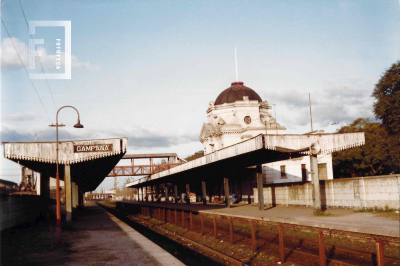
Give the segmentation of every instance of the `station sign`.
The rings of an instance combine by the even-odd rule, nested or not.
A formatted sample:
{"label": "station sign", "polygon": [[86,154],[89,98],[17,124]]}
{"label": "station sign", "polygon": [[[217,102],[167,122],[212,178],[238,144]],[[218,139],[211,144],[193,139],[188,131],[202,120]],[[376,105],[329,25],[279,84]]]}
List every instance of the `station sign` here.
{"label": "station sign", "polygon": [[74,145],[74,153],[100,152],[112,152],[113,150],[113,144],[92,144],[90,145]]}

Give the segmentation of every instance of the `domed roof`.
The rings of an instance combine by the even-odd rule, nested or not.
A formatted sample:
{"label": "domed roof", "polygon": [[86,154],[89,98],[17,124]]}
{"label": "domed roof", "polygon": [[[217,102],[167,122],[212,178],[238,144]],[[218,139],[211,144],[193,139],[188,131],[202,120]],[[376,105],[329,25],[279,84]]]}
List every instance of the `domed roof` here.
{"label": "domed roof", "polygon": [[215,101],[214,105],[218,105],[226,103],[233,103],[237,101],[238,100],[243,100],[243,96],[248,96],[250,101],[251,100],[257,100],[258,102],[262,102],[262,100],[260,96],[253,90],[243,85],[245,83],[241,82],[233,82],[231,87],[230,87],[225,90],[219,95]]}

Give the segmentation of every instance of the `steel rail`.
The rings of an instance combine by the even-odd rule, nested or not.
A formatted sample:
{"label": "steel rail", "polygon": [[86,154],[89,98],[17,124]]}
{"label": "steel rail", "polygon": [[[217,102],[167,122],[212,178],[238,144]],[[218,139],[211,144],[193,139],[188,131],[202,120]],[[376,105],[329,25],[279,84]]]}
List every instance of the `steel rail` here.
{"label": "steel rail", "polygon": [[[151,227],[155,227],[162,231],[165,231],[166,234],[169,235],[176,237],[182,240],[190,243],[195,246],[196,246],[221,258],[225,259],[230,262],[234,265],[243,266],[249,266],[251,265],[245,263],[230,256],[208,247],[182,236],[177,234],[162,227],[158,225],[153,224],[142,219],[137,218],[133,216],[132,215],[119,210],[115,208],[111,208],[115,211],[119,212],[124,215],[126,215],[126,217],[132,221],[145,223],[146,224],[151,228]],[[104,207],[108,209],[110,208],[106,206],[105,206]]]}
{"label": "steel rail", "polygon": [[[152,227],[156,227],[168,234],[178,237],[185,241],[189,242],[196,246],[200,248],[205,247],[203,248],[210,249],[203,245],[192,240],[186,238],[168,230],[158,225],[153,224],[148,222],[144,220],[118,210],[120,212],[128,216],[128,218],[132,220],[141,221]],[[356,255],[361,255],[373,258],[375,254],[345,248],[329,245],[324,246],[330,249],[334,248],[338,250],[350,253]],[[317,255],[287,247],[282,247],[286,250],[303,255],[308,256],[315,258],[319,258],[319,255]],[[326,262],[332,262],[337,263],[341,265],[352,265],[347,262],[331,258],[324,257]],[[272,222],[268,221],[267,223],[278,225],[281,224],[288,229],[295,229],[298,225],[294,226],[287,224],[276,222]],[[257,243],[262,243],[271,246],[279,248],[279,244],[271,243],[266,242],[261,240],[257,240]],[[205,215],[209,217],[222,217],[235,218],[235,216],[223,215],[216,215],[207,213],[209,214]],[[154,217],[151,216],[149,217],[164,222],[163,224],[167,223],[165,219],[164,221],[160,216],[155,213]],[[384,260],[399,262],[399,259],[387,256],[384,256]],[[317,246],[320,244],[311,240],[306,239],[302,241]],[[164,209],[164,216],[166,219],[166,209],[172,209],[163,207],[156,207],[160,212],[160,209]],[[185,210],[183,209],[179,211],[201,214],[196,211]],[[323,228],[315,227],[305,226],[306,228],[311,229],[315,229],[324,230]],[[204,222],[202,226],[213,229],[211,228],[213,227]],[[150,209],[154,209],[152,206],[142,205],[150,210]],[[222,257],[226,259],[230,256],[222,253],[224,257]],[[266,232],[262,232],[271,235],[276,236],[276,234]],[[296,239],[293,237],[289,236],[285,236],[285,238]],[[219,228],[226,233],[226,229]],[[241,235],[246,238],[247,237],[242,234],[238,232],[240,236]],[[210,252],[219,252],[211,249]],[[266,221],[256,221],[262,223]],[[239,218],[238,220],[243,220],[243,218]],[[250,221],[253,219],[245,219]],[[392,241],[384,241],[389,243]],[[246,265],[245,263],[240,265]],[[143,216],[144,214],[140,214]],[[174,225],[178,226],[177,224]]]}

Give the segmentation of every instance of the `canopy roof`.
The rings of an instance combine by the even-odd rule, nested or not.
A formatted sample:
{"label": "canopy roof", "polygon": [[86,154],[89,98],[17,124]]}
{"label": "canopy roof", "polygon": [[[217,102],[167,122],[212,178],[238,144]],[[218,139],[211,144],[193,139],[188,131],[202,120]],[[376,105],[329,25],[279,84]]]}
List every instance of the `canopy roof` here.
{"label": "canopy roof", "polygon": [[[126,152],[127,144],[127,138],[113,138],[111,139],[68,141],[59,142],[59,158],[58,162],[60,166],[60,179],[64,178],[64,165],[71,165],[71,175],[72,181],[79,185],[85,191],[92,191],[99,185],[118,162]],[[56,149],[57,145],[56,142],[3,142],[4,150],[4,157],[45,175],[55,177],[56,175],[56,166],[57,158]]]}
{"label": "canopy roof", "polygon": [[174,182],[176,179],[189,177],[210,178],[223,172],[233,172],[237,169],[243,168],[260,164],[300,157],[309,154],[309,148],[312,143],[318,142],[321,148],[321,153],[328,153],[341,150],[363,145],[365,144],[365,137],[363,132],[358,133],[332,134],[281,135],[268,135],[262,134],[242,142],[221,149],[197,159],[178,166],[127,184],[126,187],[140,187],[160,183]]}

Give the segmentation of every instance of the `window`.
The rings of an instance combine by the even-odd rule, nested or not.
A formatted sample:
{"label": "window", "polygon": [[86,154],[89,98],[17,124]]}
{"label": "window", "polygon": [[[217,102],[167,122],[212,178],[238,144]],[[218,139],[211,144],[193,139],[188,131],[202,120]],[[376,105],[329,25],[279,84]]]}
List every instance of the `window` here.
{"label": "window", "polygon": [[286,167],[287,166],[284,165],[280,166],[281,174],[281,179],[287,179],[286,171]]}
{"label": "window", "polygon": [[301,164],[301,165],[302,181],[305,182],[307,181],[307,173],[306,164]]}

